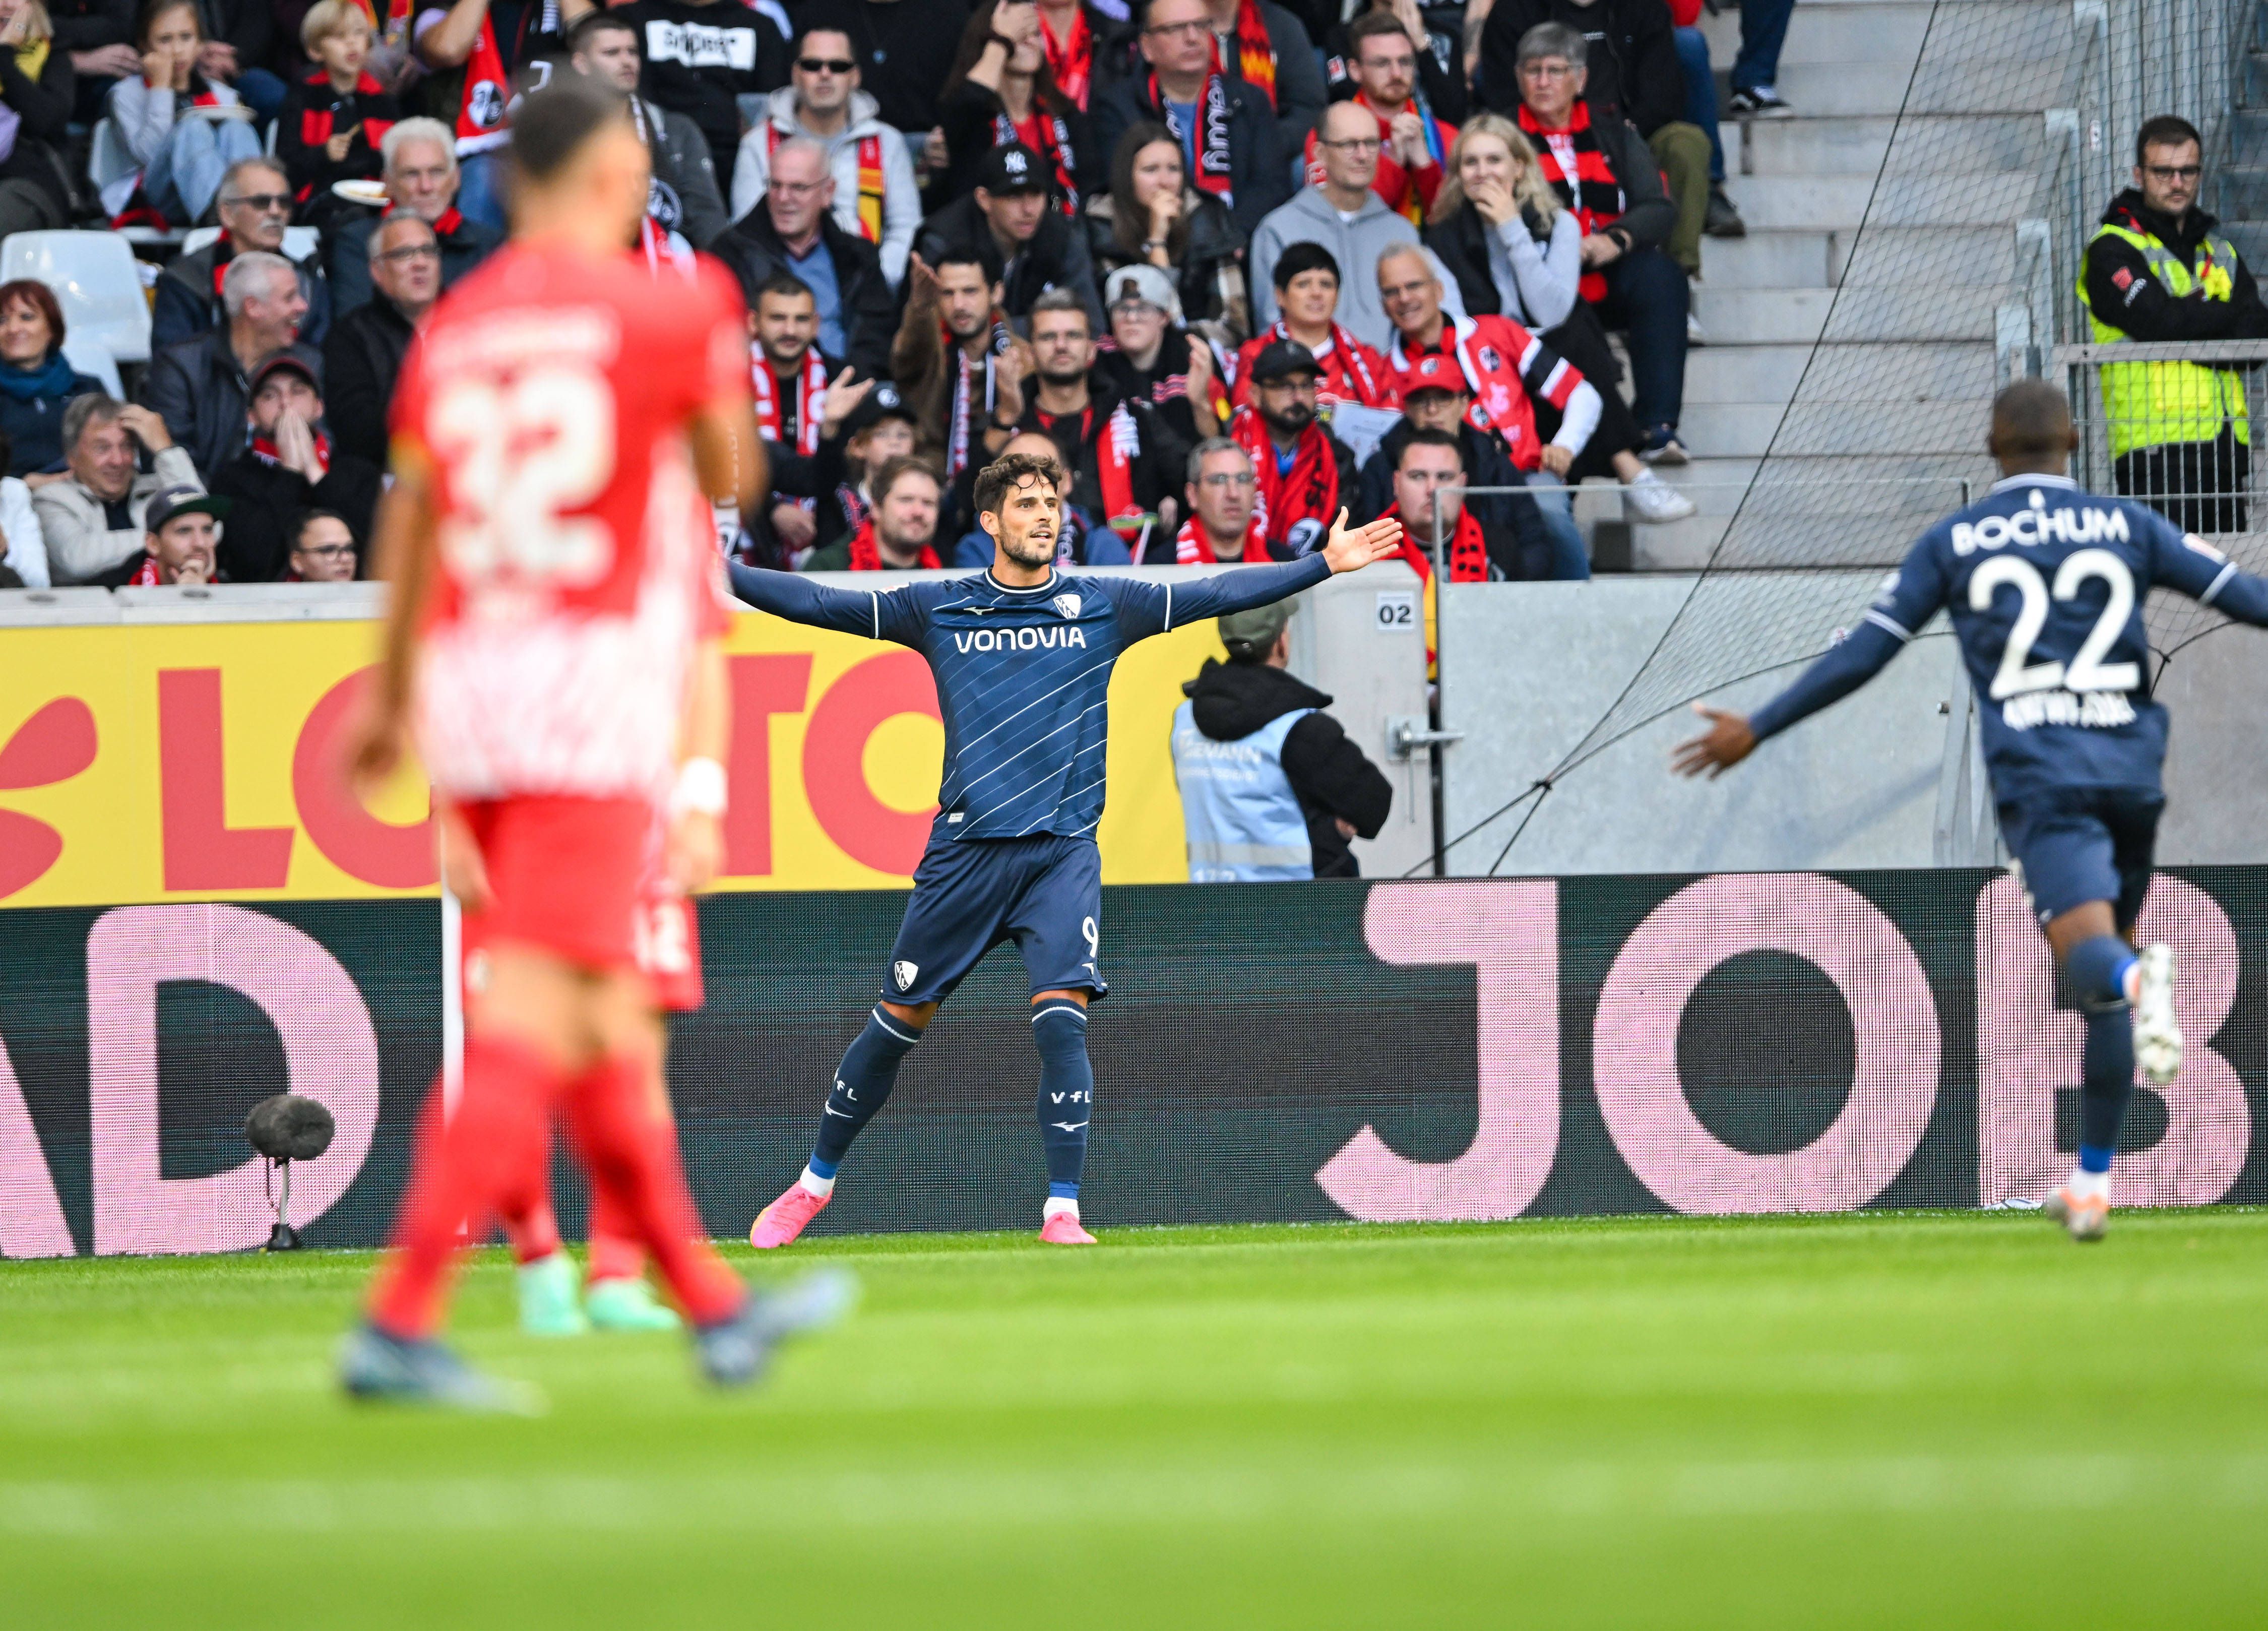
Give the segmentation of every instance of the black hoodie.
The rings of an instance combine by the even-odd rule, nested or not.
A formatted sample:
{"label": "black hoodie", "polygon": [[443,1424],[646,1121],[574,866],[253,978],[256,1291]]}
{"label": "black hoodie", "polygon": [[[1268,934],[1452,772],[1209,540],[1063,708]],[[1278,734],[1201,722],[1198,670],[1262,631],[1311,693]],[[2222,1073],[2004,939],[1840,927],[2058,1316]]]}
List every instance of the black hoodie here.
{"label": "black hoodie", "polygon": [[[2085,255],[2083,277],[2091,310],[2104,321],[2138,342],[2183,342],[2268,337],[2268,309],[2264,307],[2251,269],[2239,262],[2229,301],[2172,296],[2149,269],[2145,255],[2124,240],[2104,235],[2089,243]],[[2128,188],[2114,200],[2102,218],[2104,223],[2154,238],[2194,269],[2197,245],[2219,224],[2214,217],[2193,207],[2178,220],[2147,208],[2139,189]]]}
{"label": "black hoodie", "polygon": [[1359,867],[1334,818],[1344,818],[1365,838],[1375,838],[1391,810],[1393,786],[1326,712],[1334,699],[1281,669],[1257,663],[1207,661],[1197,677],[1182,687],[1192,700],[1194,723],[1212,741],[1240,741],[1289,711],[1317,709],[1292,727],[1285,738],[1280,761],[1307,823],[1315,878],[1358,877]]}

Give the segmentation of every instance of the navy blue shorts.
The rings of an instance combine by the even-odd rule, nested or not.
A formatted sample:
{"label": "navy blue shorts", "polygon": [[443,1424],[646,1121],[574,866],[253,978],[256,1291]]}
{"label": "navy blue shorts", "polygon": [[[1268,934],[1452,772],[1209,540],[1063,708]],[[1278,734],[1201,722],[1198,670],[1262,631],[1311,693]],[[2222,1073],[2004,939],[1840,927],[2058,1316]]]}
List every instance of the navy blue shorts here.
{"label": "navy blue shorts", "polygon": [[2138,918],[2153,872],[2155,832],[2165,804],[2161,793],[2134,788],[2073,788],[1999,805],[2000,828],[2032,911],[2041,924],[2091,901],[2110,901],[2119,929],[2130,927]]}
{"label": "navy blue shorts", "polygon": [[1099,849],[1092,838],[1040,834],[1008,839],[932,838],[915,874],[913,894],[892,950],[880,993],[885,1000],[912,1005],[944,1000],[992,947],[1012,939],[1019,945],[1033,992],[1084,988],[1100,999],[1108,989],[1099,970],[1099,930],[1101,903]]}

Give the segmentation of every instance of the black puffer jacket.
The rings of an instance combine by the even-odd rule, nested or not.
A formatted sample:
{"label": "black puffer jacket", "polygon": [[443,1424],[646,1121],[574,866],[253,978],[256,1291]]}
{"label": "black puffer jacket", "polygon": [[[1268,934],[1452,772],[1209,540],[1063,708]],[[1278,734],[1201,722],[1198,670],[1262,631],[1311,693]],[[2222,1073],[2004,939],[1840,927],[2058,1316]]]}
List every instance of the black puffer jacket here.
{"label": "black puffer jacket", "polygon": [[1197,678],[1184,684],[1197,729],[1213,741],[1236,741],[1251,734],[1289,711],[1317,709],[1292,727],[1284,740],[1280,763],[1306,816],[1316,878],[1359,877],[1359,867],[1336,821],[1344,818],[1365,839],[1377,837],[1392,808],[1393,787],[1385,776],[1346,735],[1339,722],[1324,712],[1334,699],[1280,668],[1253,663],[1208,659]]}

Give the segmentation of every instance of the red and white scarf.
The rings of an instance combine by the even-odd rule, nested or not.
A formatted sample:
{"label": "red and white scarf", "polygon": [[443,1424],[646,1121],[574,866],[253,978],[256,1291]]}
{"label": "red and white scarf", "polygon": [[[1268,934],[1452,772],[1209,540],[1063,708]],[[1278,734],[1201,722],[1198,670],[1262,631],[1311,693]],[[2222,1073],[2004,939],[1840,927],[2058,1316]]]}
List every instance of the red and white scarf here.
{"label": "red and white scarf", "polygon": [[[1233,208],[1229,122],[1226,88],[1216,47],[1213,63],[1198,99],[1197,115],[1201,128],[1196,134],[1197,166],[1194,185],[1217,197],[1226,206]],[[1186,151],[1191,133],[1181,129],[1177,116],[1152,71],[1148,77],[1146,89],[1151,106]]]}
{"label": "red and white scarf", "polygon": [[[1366,407],[1399,408],[1399,392],[1385,358],[1334,322],[1323,347],[1312,351],[1318,365],[1318,402],[1352,402]],[[1270,342],[1291,337],[1286,323],[1280,321],[1240,348],[1233,401],[1240,408],[1249,399],[1249,368]]]}
{"label": "red and white scarf", "polygon": [[[272,468],[283,468],[284,462],[278,446],[271,437],[254,435],[250,445],[250,451],[261,462]],[[313,435],[317,474],[313,479],[319,481],[328,475],[332,455],[332,440],[327,433],[317,432]]]}
{"label": "red and white scarf", "polygon": [[1093,81],[1093,38],[1082,5],[1073,8],[1070,34],[1059,44],[1048,26],[1044,9],[1041,12],[1042,47],[1056,89],[1082,111],[1088,111]]}
{"label": "red and white scarf", "polygon": [[[1584,235],[1591,235],[1619,218],[1627,208],[1627,197],[1594,132],[1588,104],[1578,99],[1564,130],[1546,130],[1524,105],[1518,111],[1518,124],[1536,149],[1540,172],[1577,218]],[[1606,281],[1602,272],[1586,271],[1580,277],[1579,292],[1585,300],[1596,301],[1605,297]]]}
{"label": "red and white scarf", "polygon": [[1294,552],[1285,545],[1290,534],[1306,521],[1327,528],[1336,518],[1339,506],[1337,465],[1328,432],[1320,422],[1311,422],[1302,432],[1289,470],[1279,474],[1276,447],[1256,409],[1248,406],[1235,413],[1228,434],[1247,454],[1257,476],[1255,523],[1270,544],[1270,553],[1287,555]]}
{"label": "red and white scarf", "polygon": [[996,147],[1021,142],[1053,166],[1054,190],[1060,210],[1075,218],[1080,210],[1080,196],[1074,177],[1075,159],[1066,121],[1035,101],[1022,122],[1012,120],[1004,108],[994,114],[992,135]]}
{"label": "red and white scarf", "polygon": [[[1175,538],[1175,565],[1211,564],[1222,561],[1199,520],[1194,516],[1184,521]],[[1261,564],[1269,558],[1263,534],[1256,518],[1248,525],[1242,554],[1237,560],[1241,564]]]}
{"label": "red and white scarf", "polygon": [[[828,387],[824,361],[815,347],[807,348],[794,376],[795,452],[806,457],[817,454],[824,399]],[[783,439],[784,416],[781,384],[762,347],[752,347],[752,384],[757,427],[762,439],[776,442]]]}
{"label": "red and white scarf", "polygon": [[[855,572],[873,572],[885,569],[871,515],[862,522],[850,542],[848,570]],[[938,569],[943,565],[932,545],[924,545],[917,564],[920,568]]]}
{"label": "red and white scarf", "polygon": [[1240,77],[1265,94],[1272,112],[1276,108],[1278,59],[1256,0],[1241,0],[1233,30],[1238,51]]}
{"label": "red and white scarf", "polygon": [[[947,482],[969,465],[973,445],[978,434],[973,424],[976,395],[974,379],[976,365],[972,364],[962,343],[940,322],[941,343],[953,354],[956,373],[949,409],[946,453]],[[997,310],[991,324],[991,340],[982,360],[983,409],[989,424],[993,410],[996,393],[994,359],[1007,345],[1010,333]]]}

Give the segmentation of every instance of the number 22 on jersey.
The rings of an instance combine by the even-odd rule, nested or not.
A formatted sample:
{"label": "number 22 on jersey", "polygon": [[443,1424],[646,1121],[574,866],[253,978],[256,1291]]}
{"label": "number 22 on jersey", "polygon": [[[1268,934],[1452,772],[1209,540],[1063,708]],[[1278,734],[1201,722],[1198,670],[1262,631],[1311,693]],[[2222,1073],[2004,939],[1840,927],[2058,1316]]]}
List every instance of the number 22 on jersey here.
{"label": "number 22 on jersey", "polygon": [[[1991,699],[1999,701],[2024,693],[2062,687],[2075,692],[2132,690],[2140,685],[2140,673],[2135,662],[2104,662],[2131,618],[2136,596],[2131,571],[2123,557],[2105,549],[2085,549],[2066,557],[2058,568],[2051,587],[2034,564],[2016,556],[1995,556],[1981,565],[1970,578],[1967,597],[1972,612],[1988,612],[1997,590],[2005,585],[2016,590],[2020,603],[1990,690]],[[2050,616],[2051,601],[2072,602],[2085,582],[2100,579],[2109,592],[2103,610],[2068,664],[2057,661],[2030,663],[2030,654]]]}
{"label": "number 22 on jersey", "polygon": [[596,499],[614,475],[615,416],[612,390],[604,377],[583,366],[543,363],[523,370],[506,381],[462,378],[441,387],[428,417],[428,432],[435,452],[451,473],[450,505],[440,531],[440,547],[456,575],[475,581],[508,575],[576,587],[603,579],[614,562],[615,541],[607,522],[596,516],[563,513]]}

